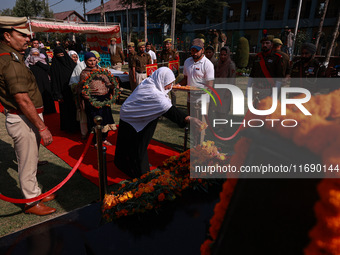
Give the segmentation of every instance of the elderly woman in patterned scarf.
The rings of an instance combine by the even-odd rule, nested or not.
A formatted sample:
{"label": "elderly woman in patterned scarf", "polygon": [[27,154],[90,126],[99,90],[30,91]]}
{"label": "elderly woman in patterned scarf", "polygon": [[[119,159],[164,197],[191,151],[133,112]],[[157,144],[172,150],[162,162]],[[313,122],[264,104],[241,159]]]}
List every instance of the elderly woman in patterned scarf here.
{"label": "elderly woman in patterned scarf", "polygon": [[[85,110],[87,117],[88,129],[91,130],[95,125],[94,121],[94,117],[98,115],[102,117],[103,121],[102,122],[103,129],[102,130],[103,144],[108,146],[112,145],[108,140],[107,142],[108,131],[117,129],[113,118],[111,110],[111,106],[106,103],[110,98],[110,89],[114,87],[109,78],[104,74],[97,74],[89,81],[87,93],[85,88],[83,88],[84,84],[84,80],[88,77],[90,73],[94,71],[99,69],[97,65],[97,59],[94,53],[88,51],[85,55],[86,68],[81,72],[80,77],[80,81],[78,86],[81,90],[82,88],[85,105]],[[95,135],[93,141],[96,145],[96,140]],[[95,105],[93,100],[99,102]]]}

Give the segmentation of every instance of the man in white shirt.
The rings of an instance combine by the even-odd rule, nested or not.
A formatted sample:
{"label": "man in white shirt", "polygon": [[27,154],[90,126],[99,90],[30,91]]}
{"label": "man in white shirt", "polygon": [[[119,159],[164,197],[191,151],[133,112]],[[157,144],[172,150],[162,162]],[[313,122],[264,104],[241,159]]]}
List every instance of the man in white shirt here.
{"label": "man in white shirt", "polygon": [[[213,87],[214,73],[214,67],[212,63],[209,59],[205,57],[204,52],[204,42],[199,38],[197,38],[192,41],[191,52],[191,57],[187,59],[184,64],[184,70],[183,72],[184,76],[183,80],[178,84],[183,85],[188,85],[191,87],[207,88],[207,86]],[[202,92],[200,91],[196,92],[192,91],[188,94],[188,109],[191,116],[201,119],[204,123],[206,119],[201,116],[201,111],[197,110],[197,111],[193,108],[201,108],[197,106],[200,104]],[[202,142],[204,138],[204,131],[201,134],[200,142]],[[207,101],[206,109],[208,113],[209,98],[208,96]],[[190,107],[192,110],[190,113]]]}
{"label": "man in white shirt", "polygon": [[156,53],[152,50],[151,49],[151,44],[152,43],[148,42],[147,41],[146,46],[145,52],[149,54],[151,58],[152,62],[152,64],[158,63],[157,62],[157,58]]}

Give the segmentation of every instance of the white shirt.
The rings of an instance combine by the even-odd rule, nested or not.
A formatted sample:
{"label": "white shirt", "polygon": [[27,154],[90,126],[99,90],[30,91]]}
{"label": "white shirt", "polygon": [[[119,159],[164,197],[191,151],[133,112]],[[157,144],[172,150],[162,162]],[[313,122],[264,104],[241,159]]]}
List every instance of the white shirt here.
{"label": "white shirt", "polygon": [[188,58],[184,63],[184,69],[183,74],[188,77],[187,78],[187,82],[189,86],[204,88],[204,86],[208,80],[209,81],[214,80],[214,67],[212,63],[209,59],[204,56],[203,57],[200,61],[195,62],[192,57]]}
{"label": "white shirt", "polygon": [[156,63],[157,58],[155,52],[151,50],[147,51],[149,52],[145,51],[145,52],[149,54],[151,56],[152,64]]}

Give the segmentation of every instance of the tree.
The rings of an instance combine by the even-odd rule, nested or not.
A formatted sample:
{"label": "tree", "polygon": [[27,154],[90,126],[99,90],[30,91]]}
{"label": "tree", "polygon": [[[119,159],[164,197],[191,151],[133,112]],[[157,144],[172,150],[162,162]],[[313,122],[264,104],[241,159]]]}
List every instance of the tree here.
{"label": "tree", "polygon": [[54,15],[53,14],[49,9],[48,3],[45,2],[45,0],[17,0],[15,5],[13,8],[12,12],[12,16],[23,17],[37,17],[41,16],[46,17],[51,17]]}
{"label": "tree", "polygon": [[0,16],[12,16],[13,14],[13,13],[12,9],[8,8],[0,10]]}
{"label": "tree", "polygon": [[75,0],[76,2],[83,3],[83,16],[85,19],[86,11],[85,4],[92,1],[93,0]]}
{"label": "tree", "polygon": [[42,1],[43,5],[42,16],[45,18],[53,18],[53,11],[51,11],[49,7],[48,2],[47,2],[44,0]]}
{"label": "tree", "polygon": [[330,46],[326,55],[326,58],[324,64],[327,68],[329,63],[329,62],[331,54],[332,54],[333,48],[336,40],[339,35],[340,19],[340,11],[338,11],[337,22],[333,33],[332,38],[330,45]]}
{"label": "tree", "polygon": [[[104,6],[104,0],[101,0],[101,22],[107,23],[106,22],[106,20]],[[85,16],[84,17],[85,19]]]}
{"label": "tree", "polygon": [[[186,23],[189,23],[193,17],[202,15],[207,16],[210,20],[216,16],[216,9],[220,9],[227,6],[227,2],[223,0],[176,0],[176,26]],[[171,21],[173,2],[168,0],[121,0],[121,3],[126,6],[129,6],[133,2],[144,8],[144,23],[148,22],[147,21],[146,17],[145,6],[148,14],[148,19],[150,23],[170,24]],[[144,34],[147,34],[147,24],[144,24],[145,27]]]}
{"label": "tree", "polygon": [[317,36],[315,44],[317,49],[318,49],[318,47],[320,39],[322,32],[323,25],[324,21],[327,11],[329,0],[325,0],[324,6],[321,11],[323,12],[321,17],[320,20],[319,28],[317,34]]}

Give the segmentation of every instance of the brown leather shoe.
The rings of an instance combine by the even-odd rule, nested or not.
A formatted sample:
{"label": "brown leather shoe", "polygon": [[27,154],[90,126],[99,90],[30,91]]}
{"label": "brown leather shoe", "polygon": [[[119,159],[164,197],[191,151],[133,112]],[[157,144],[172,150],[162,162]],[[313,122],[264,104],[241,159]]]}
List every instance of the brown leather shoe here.
{"label": "brown leather shoe", "polygon": [[56,195],[54,193],[46,197],[41,200],[43,202],[47,202],[55,199]]}
{"label": "brown leather shoe", "polygon": [[33,214],[41,216],[43,215],[47,215],[55,212],[56,210],[57,209],[46,206],[43,202],[39,202],[39,203],[32,206],[33,205],[25,205],[24,213],[25,212],[27,214]]}

